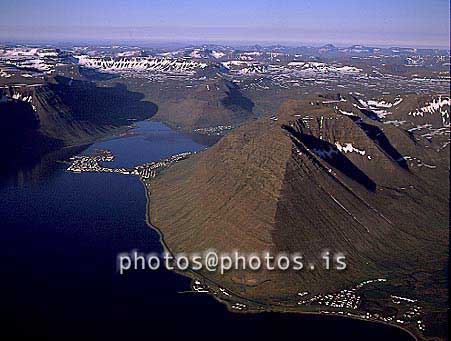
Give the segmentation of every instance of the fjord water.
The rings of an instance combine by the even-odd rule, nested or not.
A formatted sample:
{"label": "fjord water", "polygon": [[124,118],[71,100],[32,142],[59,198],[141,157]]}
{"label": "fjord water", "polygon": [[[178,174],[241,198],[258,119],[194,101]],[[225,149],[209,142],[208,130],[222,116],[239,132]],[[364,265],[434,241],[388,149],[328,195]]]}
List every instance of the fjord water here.
{"label": "fjord water", "polygon": [[[0,244],[3,254],[1,267],[2,273],[0,287],[3,299],[0,305],[4,327],[2,333],[15,333],[8,340],[23,337],[52,340],[66,339],[151,339],[161,336],[195,336],[201,339],[232,337],[290,336],[307,339],[356,340],[366,339],[411,340],[410,336],[399,329],[380,324],[314,315],[268,314],[249,315],[228,313],[224,306],[205,294],[181,293],[189,289],[189,279],[162,269],[158,271],[134,271],[121,276],[116,270],[116,257],[118,253],[138,250],[145,253],[161,251],[158,234],[145,224],[146,198],[144,188],[137,177],[105,173],[90,173],[74,174],[66,171],[67,165],[48,158],[30,169],[18,172],[17,180],[3,182],[0,188],[0,218],[2,229]],[[182,152],[202,150],[206,147],[158,122],[139,122],[133,136],[115,137],[92,145],[82,153],[89,153],[97,149],[109,149],[118,157],[110,166],[133,166]]]}

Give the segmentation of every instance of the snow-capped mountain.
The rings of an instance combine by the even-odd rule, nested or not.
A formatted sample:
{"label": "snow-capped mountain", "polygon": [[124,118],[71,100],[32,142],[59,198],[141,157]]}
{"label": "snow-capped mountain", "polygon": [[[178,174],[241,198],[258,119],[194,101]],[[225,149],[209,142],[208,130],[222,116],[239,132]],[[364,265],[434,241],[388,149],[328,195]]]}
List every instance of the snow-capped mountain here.
{"label": "snow-capped mountain", "polygon": [[147,57],[122,57],[118,58],[104,57],[91,57],[84,55],[76,56],[79,65],[89,68],[98,69],[107,72],[124,72],[128,71],[143,72],[179,73],[188,74],[196,72],[197,70],[205,68],[208,64],[192,60],[184,59],[161,58]]}
{"label": "snow-capped mountain", "polygon": [[0,61],[7,65],[13,66],[19,69],[32,70],[48,73],[54,70],[54,66],[59,60],[59,51],[55,49],[51,48],[23,47],[16,47],[10,48],[6,47],[4,48],[0,48]]}

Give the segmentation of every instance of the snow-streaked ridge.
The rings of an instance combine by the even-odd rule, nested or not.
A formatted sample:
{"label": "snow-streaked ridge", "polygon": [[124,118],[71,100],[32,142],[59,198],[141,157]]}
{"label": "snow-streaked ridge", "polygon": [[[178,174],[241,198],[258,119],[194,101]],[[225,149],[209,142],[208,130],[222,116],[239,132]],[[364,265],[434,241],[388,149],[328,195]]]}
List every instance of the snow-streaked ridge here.
{"label": "snow-streaked ridge", "polygon": [[444,126],[450,126],[450,110],[449,112],[450,104],[450,97],[445,97],[439,96],[432,99],[432,101],[428,103],[424,106],[413,111],[407,114],[414,117],[419,116],[423,117],[425,114],[429,114],[440,113],[442,117],[442,121]]}
{"label": "snow-streaked ridge", "polygon": [[150,57],[134,57],[130,58],[126,57],[116,58],[96,58],[82,55],[76,57],[80,65],[91,68],[114,72],[125,71],[135,71],[139,72],[152,71],[172,73],[191,73],[199,69],[205,68],[207,64],[191,60],[183,59],[158,58]]}

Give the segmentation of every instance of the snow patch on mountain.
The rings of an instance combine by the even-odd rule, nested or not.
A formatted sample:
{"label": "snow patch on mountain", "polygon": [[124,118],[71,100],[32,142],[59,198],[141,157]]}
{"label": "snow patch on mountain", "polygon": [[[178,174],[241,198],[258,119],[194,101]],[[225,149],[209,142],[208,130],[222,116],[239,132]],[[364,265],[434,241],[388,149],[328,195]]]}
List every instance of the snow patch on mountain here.
{"label": "snow patch on mountain", "polygon": [[11,92],[9,93],[4,93],[0,92],[0,103],[4,103],[12,101],[20,101],[30,103],[34,111],[36,111],[36,107],[33,104],[33,96],[30,94],[25,94],[12,88]]}
{"label": "snow patch on mountain", "polygon": [[392,104],[392,102],[388,102],[384,100],[370,100],[366,101],[362,99],[358,99],[358,101],[362,107],[355,106],[359,108],[360,109],[367,109],[374,113],[378,118],[382,119],[386,117],[387,115],[391,115],[392,113],[393,112],[386,110],[392,108],[400,104],[403,100],[403,99],[399,97],[398,96]]}
{"label": "snow patch on mountain", "polygon": [[48,73],[52,71],[59,57],[58,50],[47,48],[14,47],[16,48],[0,48],[0,61],[4,62],[7,65],[13,66],[19,69],[30,69]]}
{"label": "snow patch on mountain", "polygon": [[217,59],[224,58],[222,57],[226,56],[226,54],[222,52],[213,50],[211,53],[212,56]]}
{"label": "snow patch on mountain", "polygon": [[5,59],[3,58],[12,59],[26,59],[31,57],[46,58],[54,58],[58,57],[58,53],[55,49],[41,48],[14,47],[16,48],[0,48],[0,58]]}
{"label": "snow patch on mountain", "polygon": [[332,72],[332,73],[353,74],[359,73],[363,70],[352,66],[346,66],[331,64],[329,64],[318,62],[293,61],[288,63],[288,67],[293,67],[299,70],[323,73],[327,73]]}
{"label": "snow patch on mountain", "polygon": [[11,76],[11,74],[6,72],[0,68],[0,77],[5,78],[10,78]]}
{"label": "snow patch on mountain", "polygon": [[450,97],[445,97],[439,96],[432,99],[432,101],[428,103],[424,106],[414,111],[408,113],[408,115],[415,117],[415,116],[419,116],[423,117],[426,114],[432,114],[437,113],[441,114],[443,126],[450,126]]}
{"label": "snow patch on mountain", "polygon": [[343,152],[344,153],[350,153],[354,152],[359,154],[361,155],[365,155],[366,153],[366,151],[365,150],[361,150],[353,146],[352,143],[344,143],[343,146],[340,142],[336,142],[335,145],[339,151]]}
{"label": "snow patch on mountain", "polygon": [[354,113],[345,111],[343,110],[339,110],[340,113],[346,116],[350,116],[355,117],[356,115]]}

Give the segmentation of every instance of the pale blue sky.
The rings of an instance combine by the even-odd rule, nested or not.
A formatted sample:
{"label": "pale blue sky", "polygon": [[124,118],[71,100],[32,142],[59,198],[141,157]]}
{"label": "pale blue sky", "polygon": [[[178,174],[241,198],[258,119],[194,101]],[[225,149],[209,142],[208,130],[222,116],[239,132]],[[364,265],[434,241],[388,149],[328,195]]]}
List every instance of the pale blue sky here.
{"label": "pale blue sky", "polygon": [[308,43],[312,44],[333,43],[340,45],[359,43],[373,45],[429,46],[449,46],[449,34],[450,24],[448,0],[264,0],[217,1],[209,0],[80,0],[76,1],[52,0],[0,0],[0,41],[26,40],[31,41],[127,41],[218,42],[222,41],[239,42],[253,42]]}

